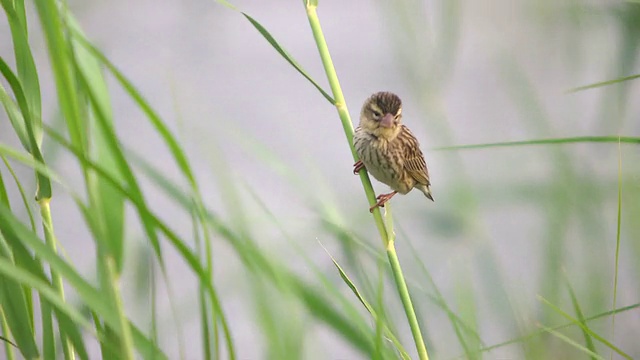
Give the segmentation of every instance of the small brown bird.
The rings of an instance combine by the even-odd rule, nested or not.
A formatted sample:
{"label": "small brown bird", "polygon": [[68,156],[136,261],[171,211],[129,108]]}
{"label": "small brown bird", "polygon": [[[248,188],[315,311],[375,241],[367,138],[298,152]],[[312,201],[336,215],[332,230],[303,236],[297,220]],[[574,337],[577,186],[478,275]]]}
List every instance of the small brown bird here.
{"label": "small brown bird", "polygon": [[355,132],[353,140],[355,148],[360,160],[354,164],[354,175],[364,168],[379,181],[390,186],[394,191],[387,194],[382,194],[377,197],[378,202],[370,208],[370,213],[377,207],[381,207],[397,193],[406,194],[415,187],[424,193],[427,198],[433,201],[430,189],[430,181],[426,163],[416,138],[406,126],[401,124],[402,116],[402,103],[398,96],[389,92],[378,92],[369,97],[365,102],[361,110],[360,123]]}

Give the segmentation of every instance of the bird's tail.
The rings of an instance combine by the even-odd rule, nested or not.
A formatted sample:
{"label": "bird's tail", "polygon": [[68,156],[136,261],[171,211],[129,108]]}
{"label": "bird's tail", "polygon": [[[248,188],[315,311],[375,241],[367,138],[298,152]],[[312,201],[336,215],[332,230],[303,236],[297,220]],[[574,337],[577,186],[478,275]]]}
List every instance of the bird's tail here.
{"label": "bird's tail", "polygon": [[425,192],[425,196],[433,202],[435,202],[435,201],[430,191],[426,193]]}
{"label": "bird's tail", "polygon": [[430,200],[435,202],[431,192],[430,187],[429,185],[425,185],[427,186],[422,186],[419,188],[424,194]]}

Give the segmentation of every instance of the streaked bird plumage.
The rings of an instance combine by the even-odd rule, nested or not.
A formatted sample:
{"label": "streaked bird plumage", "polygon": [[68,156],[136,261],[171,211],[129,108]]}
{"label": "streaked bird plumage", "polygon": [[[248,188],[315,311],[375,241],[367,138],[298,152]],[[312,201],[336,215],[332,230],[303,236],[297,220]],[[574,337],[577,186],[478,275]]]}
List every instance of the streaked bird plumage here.
{"label": "streaked bird plumage", "polygon": [[402,124],[402,103],[398,96],[389,92],[378,92],[369,97],[365,102],[361,110],[360,123],[355,132],[353,141],[360,160],[354,166],[354,174],[364,168],[377,180],[390,186],[394,191],[391,193],[378,196],[378,203],[370,208],[372,212],[375,207],[382,206],[397,193],[406,194],[415,187],[424,193],[426,197],[433,201],[430,189],[430,181],[427,166],[417,140],[408,128]]}

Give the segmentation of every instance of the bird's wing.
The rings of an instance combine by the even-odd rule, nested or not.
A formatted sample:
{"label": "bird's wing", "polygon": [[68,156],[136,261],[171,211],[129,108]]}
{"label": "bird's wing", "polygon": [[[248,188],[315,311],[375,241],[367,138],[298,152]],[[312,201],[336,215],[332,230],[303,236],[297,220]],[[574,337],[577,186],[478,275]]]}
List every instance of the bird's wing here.
{"label": "bird's wing", "polygon": [[430,185],[429,175],[425,159],[420,149],[418,141],[407,127],[403,126],[403,130],[400,134],[404,149],[404,166],[406,170],[419,184]]}

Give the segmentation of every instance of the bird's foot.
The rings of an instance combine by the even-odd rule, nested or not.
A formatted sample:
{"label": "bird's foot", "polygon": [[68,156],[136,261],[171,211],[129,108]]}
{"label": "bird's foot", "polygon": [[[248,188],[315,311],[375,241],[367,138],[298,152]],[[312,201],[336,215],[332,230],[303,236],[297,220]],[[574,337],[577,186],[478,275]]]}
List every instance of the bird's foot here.
{"label": "bird's foot", "polygon": [[391,199],[396,193],[397,195],[397,191],[396,191],[386,194],[382,194],[380,195],[376,198],[378,201],[374,206],[370,207],[370,212],[373,212],[374,209],[378,207],[384,207],[385,203]]}
{"label": "bird's foot", "polygon": [[361,169],[362,170],[364,167],[364,163],[363,165],[362,161],[358,160],[354,165],[354,167],[353,171],[354,175],[358,175]]}

